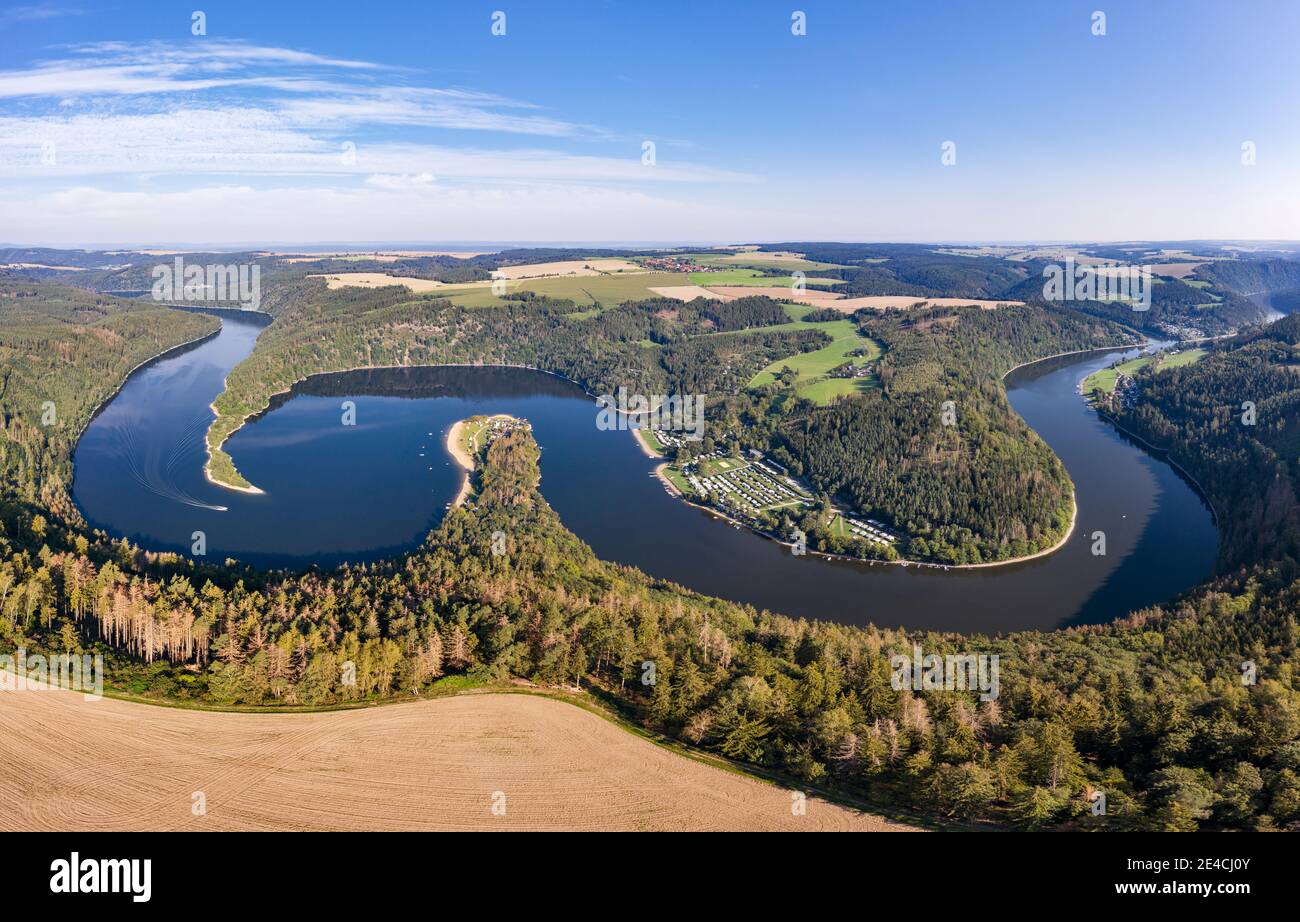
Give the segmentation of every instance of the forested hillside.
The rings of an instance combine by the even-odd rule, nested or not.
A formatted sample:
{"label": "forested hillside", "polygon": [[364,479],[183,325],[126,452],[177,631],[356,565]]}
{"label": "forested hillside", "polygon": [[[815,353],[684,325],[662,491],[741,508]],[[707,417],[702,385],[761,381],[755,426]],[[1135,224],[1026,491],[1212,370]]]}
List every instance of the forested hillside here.
{"label": "forested hillside", "polygon": [[1036,271],[1036,265],[1017,263],[991,257],[960,256],[938,252],[936,247],[904,244],[783,243],[762,246],[761,250],[797,251],[816,261],[841,264],[846,268],[818,272],[813,275],[844,279],[846,284],[834,289],[849,296],[894,295],[915,295],[921,297],[968,297],[978,299],[998,299]]}
{"label": "forested hillside", "polygon": [[[947,308],[858,315],[863,333],[884,344],[887,352],[877,366],[881,388],[819,408],[805,401],[784,413],[772,405],[787,396],[775,385],[766,396],[741,400],[734,413],[767,422],[752,429],[767,436],[776,457],[822,492],[840,496],[865,513],[881,517],[909,537],[904,556],[950,563],[978,563],[1023,556],[1054,545],[1067,530],[1073,510],[1073,486],[1058,459],[1009,407],[1001,379],[1013,366],[1052,354],[1133,342],[1132,335],[1109,323],[1052,308],[1028,307],[988,311]],[[813,525],[810,533],[818,546],[830,548],[834,539]]]}
{"label": "forested hillside", "polygon": [[1269,259],[1265,260],[1234,260],[1214,261],[1200,268],[1197,274],[1219,287],[1241,295],[1255,295],[1269,293],[1291,293],[1300,292],[1300,260]]}
{"label": "forested hillside", "polygon": [[[1081,301],[1055,302],[1078,312],[1124,324],[1158,337],[1187,334],[1213,336],[1231,332],[1244,325],[1264,321],[1265,311],[1247,298],[1228,291],[1214,291],[1191,285],[1177,279],[1165,279],[1151,284],[1151,303],[1148,309],[1140,311],[1123,302]],[[1018,285],[1007,293],[1006,297],[1038,303],[1043,301],[1043,277],[1039,275]]]}
{"label": "forested hillside", "polygon": [[6,497],[40,504],[60,515],[76,516],[66,491],[71,481],[71,453],[76,441],[105,394],[103,387],[117,387],[135,366],[176,345],[215,332],[220,326],[216,318],[96,295],[72,288],[12,277],[0,279],[0,481]]}
{"label": "forested hillside", "polygon": [[1173,459],[1203,485],[1218,514],[1224,560],[1235,565],[1282,556],[1300,560],[1300,508],[1296,488],[1300,472],[1300,316],[1289,316],[1265,328],[1221,344],[1196,364],[1155,373],[1145,370],[1136,376],[1138,395],[1125,406],[1112,398],[1104,408],[1116,415],[1120,424],[1152,444],[1169,450]]}

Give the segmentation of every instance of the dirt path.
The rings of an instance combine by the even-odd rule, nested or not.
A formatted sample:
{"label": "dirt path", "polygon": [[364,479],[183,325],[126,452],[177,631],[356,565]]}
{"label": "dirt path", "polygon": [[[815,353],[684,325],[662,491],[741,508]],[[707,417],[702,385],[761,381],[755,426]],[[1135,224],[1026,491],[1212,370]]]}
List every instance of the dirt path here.
{"label": "dirt path", "polygon": [[[92,702],[73,692],[0,693],[0,831],[21,830],[860,830],[902,830],[908,828],[810,797],[805,816],[792,815],[792,792],[674,754],[575,706],[532,695],[479,694],[351,711],[288,715],[214,713],[158,707],[109,699]],[[193,815],[196,791],[206,797],[206,815]],[[493,814],[494,796],[506,813]]]}

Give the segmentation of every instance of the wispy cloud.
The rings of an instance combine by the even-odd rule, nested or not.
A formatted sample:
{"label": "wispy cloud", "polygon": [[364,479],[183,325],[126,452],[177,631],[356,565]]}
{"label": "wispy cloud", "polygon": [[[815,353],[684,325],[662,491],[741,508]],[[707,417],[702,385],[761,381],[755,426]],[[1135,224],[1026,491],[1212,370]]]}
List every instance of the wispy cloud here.
{"label": "wispy cloud", "polygon": [[[135,238],[199,239],[209,222],[178,205],[244,216],[249,229],[228,228],[232,236],[275,238],[275,226],[330,229],[335,237],[362,214],[373,215],[376,234],[388,220],[412,233],[431,214],[453,223],[458,209],[475,208],[479,235],[491,236],[487,216],[516,228],[534,222],[540,234],[550,213],[572,217],[584,206],[614,208],[624,235],[642,218],[687,215],[693,206],[647,193],[676,184],[738,184],[755,180],[744,173],[662,157],[653,167],[641,163],[641,143],[595,126],[559,117],[536,103],[468,87],[426,85],[418,72],[369,62],[238,41],[202,38],[182,43],[101,43],[66,46],[23,69],[0,70],[0,199],[8,216],[39,211],[50,228],[68,221],[67,239],[87,239],[86,232],[120,221],[140,229]],[[0,237],[15,237],[15,230],[0,220]],[[195,226],[190,234],[178,229],[177,222]]]}
{"label": "wispy cloud", "polygon": [[217,39],[200,39],[180,45],[154,42],[136,45],[114,42],[70,46],[62,58],[40,61],[22,70],[0,70],[0,98],[36,102],[50,99],[64,108],[93,107],[102,112],[129,98],[134,109],[175,107],[175,100],[209,96],[240,99],[242,105],[280,114],[287,123],[417,126],[552,136],[603,136],[599,130],[542,114],[536,104],[463,88],[410,85],[408,72],[371,62],[323,56],[304,51]]}
{"label": "wispy cloud", "polygon": [[79,177],[239,174],[357,177],[430,173],[444,180],[645,183],[742,183],[754,179],[746,174],[688,163],[662,161],[652,168],[641,164],[639,148],[629,147],[627,156],[599,156],[535,147],[508,150],[384,140],[362,141],[352,120],[340,114],[316,121],[300,111],[287,118],[282,112],[245,106],[225,106],[208,108],[179,108],[143,114],[84,114],[0,117],[0,174],[22,179],[53,179]]}
{"label": "wispy cloud", "polygon": [[85,11],[81,9],[47,3],[39,4],[14,6],[4,10],[0,10],[0,24],[9,24],[39,21],[68,16],[83,15]]}

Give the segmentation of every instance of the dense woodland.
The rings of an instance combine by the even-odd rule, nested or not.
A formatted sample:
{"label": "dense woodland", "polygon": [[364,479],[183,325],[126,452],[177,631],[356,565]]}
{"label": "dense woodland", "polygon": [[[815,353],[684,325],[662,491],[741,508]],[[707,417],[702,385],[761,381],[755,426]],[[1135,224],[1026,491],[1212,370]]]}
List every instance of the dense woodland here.
{"label": "dense woodland", "polygon": [[[946,563],[978,563],[1023,556],[1054,545],[1068,528],[1073,508],[1073,487],[1060,461],[1008,406],[1001,377],[1015,365],[1052,354],[1133,342],[1133,335],[1111,324],[1053,308],[1027,307],[989,311],[949,308],[859,314],[861,332],[883,344],[887,352],[877,365],[881,388],[822,407],[792,399],[791,390],[778,382],[763,393],[742,395],[725,407],[747,443],[774,450],[774,456],[824,494],[844,500],[863,512],[885,520],[908,538],[902,556]],[[863,542],[843,542],[815,519],[800,524],[818,549],[839,553],[876,550]]]}
{"label": "dense woodland", "polygon": [[1300,560],[1300,515],[1295,486],[1300,480],[1300,314],[1291,316],[1222,344],[1194,365],[1155,372],[1144,369],[1135,378],[1141,397],[1124,408],[1109,400],[1104,407],[1123,427],[1153,445],[1163,449],[1207,491],[1218,516],[1224,560],[1240,565],[1265,557],[1286,556]]}
{"label": "dense woodland", "polygon": [[[1169,330],[1177,328],[1195,329],[1208,336],[1215,336],[1230,332],[1246,324],[1262,322],[1266,312],[1249,299],[1227,290],[1213,291],[1188,284],[1180,280],[1167,278],[1153,282],[1151,288],[1151,302],[1148,309],[1140,311],[1123,302],[1079,301],[1056,302],[1075,311],[1124,324],[1159,337],[1168,335]],[[1040,304],[1043,300],[1043,279],[1040,273],[1007,292],[1007,297]]]}
{"label": "dense woodland", "polygon": [[73,447],[100,402],[123,381],[129,370],[173,346],[216,332],[221,324],[213,317],[138,304],[73,288],[0,275],[0,487],[6,497],[42,505],[60,516],[74,514],[67,500]]}
{"label": "dense woodland", "polygon": [[1272,293],[1300,293],[1300,261],[1280,259],[1260,260],[1230,260],[1214,261],[1199,269],[1197,274],[1218,287],[1242,295],[1258,295]]}
{"label": "dense woodland", "polygon": [[974,257],[946,254],[928,246],[897,244],[788,243],[765,246],[764,250],[803,252],[811,260],[840,265],[844,268],[815,271],[809,275],[843,279],[847,283],[835,288],[849,296],[916,295],[920,299],[926,297],[967,297],[979,299],[1005,297],[1007,291],[1037,271],[1037,262],[1022,265],[991,257]]}
{"label": "dense woodland", "polygon": [[[115,683],[138,694],[212,703],[288,707],[424,694],[449,681],[471,684],[515,677],[587,689],[640,722],[697,746],[822,786],[943,816],[1021,826],[1118,829],[1277,828],[1300,825],[1300,693],[1295,684],[1300,573],[1296,563],[1294,469],[1296,324],[1282,325],[1222,345],[1196,365],[1138,379],[1146,399],[1121,420],[1173,452],[1210,493],[1225,533],[1223,575],[1191,596],[1104,626],[991,638],[853,628],[786,618],[699,595],[598,559],[558,521],[539,491],[536,446],[525,432],[503,437],[489,449],[476,506],[451,513],[420,550],[395,561],[291,577],[205,566],[170,555],[155,555],[86,531],[66,497],[65,473],[76,428],[31,447],[45,391],[75,402],[68,418],[81,424],[139,359],[211,329],[211,319],[47,290],[12,311],[7,286],[0,326],[7,376],[0,400],[4,500],[0,507],[0,649],[106,651]],[[956,324],[888,316],[863,322],[896,362],[879,400],[940,396],[935,384],[993,377],[1020,356],[1097,322],[1067,316],[980,330],[973,311]],[[916,643],[935,653],[979,651],[1001,656],[1000,696],[982,703],[973,692],[899,691],[890,686],[889,656]],[[379,358],[399,358],[433,328],[485,349],[488,333],[441,308],[394,301],[376,309],[399,323],[382,343],[374,343],[340,313],[324,331],[345,336],[338,357],[364,345]],[[620,346],[670,348],[676,334],[657,313],[633,307],[613,312],[607,333]],[[319,330],[292,342],[304,351],[267,350],[283,381],[301,376],[309,358],[332,360],[334,339]],[[508,308],[502,319],[522,331],[564,328],[547,305],[547,320]],[[841,409],[793,408],[805,433],[829,430]],[[1259,424],[1245,436],[1236,424],[1244,399],[1257,403]],[[959,428],[967,405],[997,397],[958,393]],[[721,340],[782,335],[758,330],[715,335]],[[490,535],[508,535],[507,555],[492,555]],[[633,372],[664,380],[665,366],[648,363]],[[1106,793],[1107,815],[1091,815],[1092,795]],[[342,663],[356,663],[356,685],[344,685]],[[644,663],[655,663],[656,682],[643,685]],[[1241,680],[1247,659],[1258,672],[1253,684]],[[991,423],[980,439],[1010,438]],[[540,355],[570,354],[539,341]]]}

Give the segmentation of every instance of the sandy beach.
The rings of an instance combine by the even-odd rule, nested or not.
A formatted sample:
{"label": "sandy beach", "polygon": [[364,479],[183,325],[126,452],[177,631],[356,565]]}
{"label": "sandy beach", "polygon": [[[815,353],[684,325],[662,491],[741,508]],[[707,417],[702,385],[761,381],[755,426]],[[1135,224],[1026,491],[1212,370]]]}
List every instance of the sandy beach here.
{"label": "sandy beach", "polygon": [[[461,505],[465,502],[472,490],[470,476],[475,467],[474,455],[465,451],[461,444],[470,418],[456,422],[449,428],[446,439],[446,449],[464,473],[461,488],[452,504],[453,508]],[[471,419],[482,418],[485,422],[500,419],[514,419],[508,414],[496,414],[486,417],[472,417]],[[477,450],[477,444],[472,447]]]}
{"label": "sandy beach", "polygon": [[461,440],[467,421],[462,420],[455,423],[449,428],[446,439],[446,447],[448,452],[463,472],[462,483],[459,491],[452,504],[453,507],[459,507],[465,502],[471,490],[470,475],[474,468],[473,458],[468,455],[460,446]]}
{"label": "sandy beach", "polygon": [[635,441],[647,457],[655,459],[663,458],[664,456],[661,452],[655,451],[648,443],[641,429],[637,428],[631,428]]}

